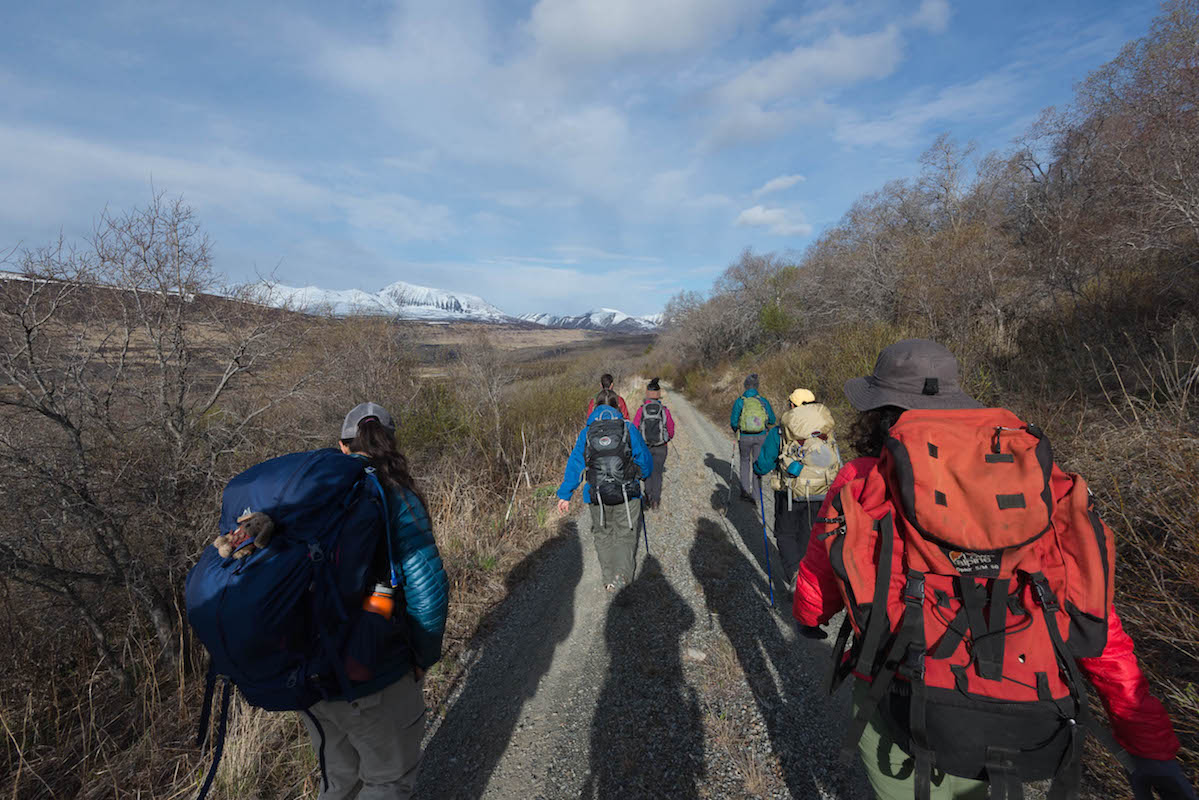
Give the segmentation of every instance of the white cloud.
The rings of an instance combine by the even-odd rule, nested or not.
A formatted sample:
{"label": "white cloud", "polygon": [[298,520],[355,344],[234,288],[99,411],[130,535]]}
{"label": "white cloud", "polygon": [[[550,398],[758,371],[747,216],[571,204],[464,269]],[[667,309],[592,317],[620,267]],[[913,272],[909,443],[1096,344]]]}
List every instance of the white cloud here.
{"label": "white cloud", "polygon": [[948,0],[923,0],[911,21],[912,26],[936,33],[944,32],[948,26],[952,11]]}
{"label": "white cloud", "polygon": [[761,205],[756,205],[740,212],[735,221],[735,225],[746,227],[760,227],[767,228],[770,233],[782,236],[809,236],[814,228],[804,220],[799,212],[790,212],[781,208],[767,208]]}
{"label": "white cloud", "polygon": [[631,57],[682,53],[733,36],[741,24],[757,15],[764,3],[760,0],[539,0],[531,13],[528,26],[539,45],[556,59],[570,61],[609,62]]}
{"label": "white cloud", "polygon": [[752,193],[753,197],[758,197],[768,194],[788,189],[807,179],[802,174],[792,174],[779,176],[768,181]]}
{"label": "white cloud", "polygon": [[[0,217],[44,225],[47,214],[60,221],[65,213],[76,219],[89,217],[106,204],[120,205],[143,203],[151,182],[202,211],[222,213],[253,223],[275,222],[285,213],[300,212],[319,220],[339,217],[353,228],[380,233],[399,241],[434,240],[450,235],[455,229],[448,207],[425,203],[395,192],[356,192],[318,184],[282,166],[236,152],[222,150],[187,158],[124,148],[46,130],[15,127],[0,123],[0,182],[7,188],[0,206]],[[78,207],[63,209],[62,197],[71,197]]]}
{"label": "white cloud", "polygon": [[753,65],[717,89],[717,96],[728,103],[768,103],[784,97],[848,85],[865,80],[883,78],[891,74],[902,60],[903,42],[899,26],[891,25],[880,31],[859,35],[846,35],[837,31],[818,43],[798,46],[789,51],[771,55]]}
{"label": "white cloud", "polygon": [[887,146],[897,148],[917,146],[934,123],[956,123],[989,118],[1008,119],[1011,104],[1017,100],[1021,91],[1020,79],[1009,70],[983,77],[973,82],[946,87],[930,98],[914,94],[902,99],[894,111],[872,118],[856,113],[845,113],[834,128],[834,137],[844,144],[863,147]]}

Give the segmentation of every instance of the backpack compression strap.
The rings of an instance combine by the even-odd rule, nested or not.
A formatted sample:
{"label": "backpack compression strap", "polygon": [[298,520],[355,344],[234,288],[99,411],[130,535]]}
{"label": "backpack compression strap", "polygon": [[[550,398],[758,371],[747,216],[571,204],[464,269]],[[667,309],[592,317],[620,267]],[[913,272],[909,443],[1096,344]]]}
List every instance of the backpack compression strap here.
{"label": "backpack compression strap", "polygon": [[[214,747],[213,760],[196,800],[204,800],[212,787],[222,757],[227,731],[228,716],[232,685],[231,681],[225,678],[222,690],[221,708],[217,734]],[[202,714],[200,740],[197,745],[202,746],[206,738],[211,702],[217,677],[211,665],[206,679],[205,704]]]}

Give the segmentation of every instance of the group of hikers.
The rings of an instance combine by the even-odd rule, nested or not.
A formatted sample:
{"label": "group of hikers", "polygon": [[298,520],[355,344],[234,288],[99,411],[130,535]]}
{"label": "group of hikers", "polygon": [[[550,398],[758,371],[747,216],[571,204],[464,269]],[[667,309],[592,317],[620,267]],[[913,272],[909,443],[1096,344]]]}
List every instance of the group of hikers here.
{"label": "group of hikers", "polygon": [[[773,493],[775,540],[801,637],[825,639],[823,627],[845,612],[832,654],[829,689],[853,677],[852,712],[845,748],[856,751],[879,800],[1022,799],[1024,782],[1052,778],[1051,800],[1078,798],[1085,732],[1110,746],[1127,769],[1135,800],[1196,800],[1196,793],[1175,757],[1180,745],[1164,707],[1150,692],[1113,605],[1114,539],[1095,511],[1084,480],[1057,467],[1044,433],[1004,409],[984,408],[961,388],[955,356],[935,342],[917,339],[898,342],[880,353],[873,373],[847,382],[844,394],[858,413],[847,438],[857,457],[843,465],[832,415],[810,389],[796,388],[778,418],[752,374],[730,413],[740,464],[740,499],[765,507],[761,480],[768,475]],[[225,677],[219,736],[223,738],[231,683],[254,705],[271,710],[300,710],[322,772],[321,800],[408,798],[414,793],[424,727],[423,676],[440,658],[450,591],[423,496],[395,442],[395,417],[369,401],[346,414],[335,449],[286,456],[255,466],[229,483],[223,501],[220,546],[207,548],[186,585],[189,620],[212,656],[202,734],[218,676]],[[655,377],[633,417],[605,374],[569,456],[556,499],[563,514],[582,483],[604,587],[609,594],[632,581],[646,511],[661,505],[663,472],[676,426]],[[1091,718],[1086,684],[1097,690],[1115,737]],[[256,522],[268,518],[275,536],[267,542]],[[213,784],[222,740],[201,794]]]}

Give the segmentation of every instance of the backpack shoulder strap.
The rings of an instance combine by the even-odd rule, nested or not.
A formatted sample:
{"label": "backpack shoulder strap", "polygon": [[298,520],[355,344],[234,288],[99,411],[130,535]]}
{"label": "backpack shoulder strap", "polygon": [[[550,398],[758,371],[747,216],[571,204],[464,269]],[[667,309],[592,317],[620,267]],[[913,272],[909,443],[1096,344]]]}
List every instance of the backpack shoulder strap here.
{"label": "backpack shoulder strap", "polygon": [[382,485],[373,466],[368,466],[365,471],[368,481],[378,494],[382,506],[384,522],[384,533],[387,549],[391,583],[393,588],[402,586],[402,576],[396,571],[393,547],[390,510],[386,491]]}

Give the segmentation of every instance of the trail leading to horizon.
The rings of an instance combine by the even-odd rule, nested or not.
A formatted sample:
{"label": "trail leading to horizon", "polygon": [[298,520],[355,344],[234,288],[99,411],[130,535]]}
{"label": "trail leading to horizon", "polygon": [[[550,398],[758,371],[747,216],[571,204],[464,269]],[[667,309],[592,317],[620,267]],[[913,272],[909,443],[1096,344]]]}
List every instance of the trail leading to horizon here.
{"label": "trail leading to horizon", "polygon": [[563,533],[528,558],[516,574],[524,576],[505,603],[491,614],[467,658],[469,665],[441,720],[432,723],[420,787],[421,797],[483,798],[756,797],[848,799],[867,796],[859,766],[843,766],[838,756],[848,713],[848,691],[829,699],[821,686],[831,656],[827,644],[799,638],[790,622],[789,593],[775,581],[777,608],[771,610],[762,562],[762,533],[756,507],[738,501],[725,517],[724,504],[733,438],[673,393],[667,400],[679,426],[667,464],[663,508],[647,515],[650,553],[640,546],[636,579],[613,599],[603,591],[586,510],[563,522]]}

